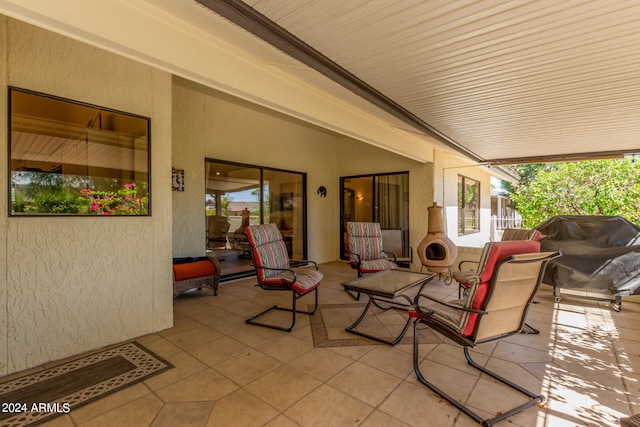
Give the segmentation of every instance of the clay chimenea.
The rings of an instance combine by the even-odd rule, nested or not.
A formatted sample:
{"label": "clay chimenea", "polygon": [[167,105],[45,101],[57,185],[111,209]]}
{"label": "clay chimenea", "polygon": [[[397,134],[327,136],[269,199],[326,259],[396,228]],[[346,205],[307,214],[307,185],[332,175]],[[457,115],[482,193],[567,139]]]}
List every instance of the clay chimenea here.
{"label": "clay chimenea", "polygon": [[443,208],[434,201],[433,206],[428,208],[428,232],[418,246],[417,252],[423,266],[427,268],[429,271],[441,274],[447,272],[451,273],[451,267],[455,261],[458,253],[457,246],[445,235],[444,225]]}

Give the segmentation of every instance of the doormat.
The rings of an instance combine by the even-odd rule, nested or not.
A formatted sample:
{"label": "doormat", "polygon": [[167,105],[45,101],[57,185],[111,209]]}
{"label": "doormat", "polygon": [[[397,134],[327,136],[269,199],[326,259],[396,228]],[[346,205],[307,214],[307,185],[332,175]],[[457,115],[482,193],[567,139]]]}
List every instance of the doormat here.
{"label": "doormat", "polygon": [[[315,314],[310,316],[310,321],[314,347],[333,347],[379,345],[387,345],[380,342],[345,331],[347,327],[353,324],[365,308],[366,304],[360,303],[352,303],[348,304],[320,304]],[[408,315],[405,311],[389,310],[384,311],[373,309],[362,322],[355,329],[387,340],[391,340],[400,333]],[[430,330],[422,330],[420,336],[420,344],[432,343],[436,344],[442,342],[442,338]],[[398,344],[413,344],[413,326],[411,323],[406,334]]]}
{"label": "doormat", "polygon": [[25,376],[0,383],[0,427],[22,427],[36,425],[55,417],[66,414],[79,407],[170,369],[172,365],[136,342],[132,342],[88,355],[72,361],[39,371]]}

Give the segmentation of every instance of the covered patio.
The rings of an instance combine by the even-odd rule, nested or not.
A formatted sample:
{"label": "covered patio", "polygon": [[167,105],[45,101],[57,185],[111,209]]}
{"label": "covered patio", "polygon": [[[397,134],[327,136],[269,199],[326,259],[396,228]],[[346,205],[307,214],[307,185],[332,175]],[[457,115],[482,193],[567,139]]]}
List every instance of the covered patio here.
{"label": "covered patio", "polygon": [[[345,318],[322,319],[330,341],[320,342],[314,333],[308,316],[301,316],[291,334],[244,324],[244,319],[262,308],[289,299],[255,288],[255,278],[222,283],[218,297],[208,291],[194,292],[177,299],[174,307],[175,325],[168,330],[142,337],[138,341],[173,364],[176,368],[90,404],[45,424],[51,426],[149,425],[154,426],[350,426],[472,426],[477,424],[418,383],[412,369],[410,339],[393,347],[343,332],[360,310],[345,311]],[[527,410],[503,422],[506,426],[617,426],[620,418],[640,412],[640,304],[626,300],[622,312],[613,312],[606,303],[567,298],[555,304],[551,287],[543,285],[528,315],[528,321],[541,331],[540,335],[522,334],[498,343],[484,344],[473,350],[477,360],[548,398],[544,405]],[[423,369],[439,384],[487,416],[496,414],[520,397],[467,367],[461,349],[433,335],[423,345]],[[354,301],[339,284],[355,277],[355,272],[342,262],[331,262],[320,265],[325,278],[320,291],[320,306],[353,305]],[[457,287],[434,281],[429,286],[431,292],[442,297],[456,297]],[[384,323],[391,329],[401,326],[400,314],[385,313]],[[352,346],[354,339],[362,342]]]}
{"label": "covered patio", "polygon": [[[395,58],[378,56],[380,68],[366,66],[359,75],[406,106],[402,111],[381,104],[359,88],[333,78],[235,21],[223,12],[228,5],[263,14],[294,32],[278,15],[280,1],[139,0],[130,2],[0,0],[1,86],[17,87],[137,114],[151,119],[153,215],[136,218],[11,217],[5,203],[0,224],[0,307],[0,377],[7,380],[95,349],[135,340],[172,363],[175,368],[47,422],[48,426],[294,426],[476,425],[473,421],[418,384],[412,369],[410,344],[403,342],[393,347],[355,339],[344,331],[359,311],[340,285],[356,275],[339,257],[340,177],[406,171],[410,174],[410,245],[415,248],[426,231],[426,208],[437,201],[445,208],[451,235],[470,258],[489,237],[489,180],[500,165],[518,162],[624,156],[638,151],[637,19],[640,9],[633,3],[588,2],[581,5],[549,2],[489,5],[478,0],[440,8],[436,2],[415,2],[406,12],[399,1],[390,23],[391,10],[380,6],[379,18],[341,26],[333,14],[356,18],[372,2],[308,1],[303,9],[288,1],[311,30],[315,21],[357,31],[358,37],[343,45],[327,38],[317,47],[331,56],[347,52],[343,67],[359,65],[354,45],[370,56],[372,36],[390,28],[401,41],[418,36],[435,54],[417,57],[418,49],[390,49],[384,36],[377,46],[389,54],[404,51],[433,70],[398,66]],[[309,258],[321,263],[320,305],[334,309],[332,317],[322,310],[312,319],[302,315],[291,334],[245,325],[245,318],[288,297],[260,291],[251,277],[223,283],[217,296],[205,291],[171,299],[171,257],[205,255],[204,160],[210,158],[308,174]],[[625,299],[623,311],[615,313],[604,303],[566,297],[556,303],[550,287],[541,288],[527,320],[542,332],[538,335],[522,335],[474,349],[482,362],[548,397],[545,404],[508,419],[516,426],[616,426],[622,417],[640,413],[640,306],[637,298]],[[434,335],[423,342],[424,368],[469,405],[492,416],[510,403],[511,392],[468,369],[461,351]],[[478,182],[483,192],[479,232],[462,236],[456,233],[457,185],[460,174]],[[0,139],[10,142],[7,90],[0,97]],[[457,297],[457,287],[434,281],[429,287],[442,297]],[[184,170],[185,191],[171,191],[172,168]],[[412,70],[407,87],[397,86],[389,71]],[[403,319],[386,315],[371,327],[400,325]],[[0,193],[10,201],[8,173],[4,173]],[[407,26],[404,16],[423,17],[421,25]],[[316,327],[323,328],[328,337],[319,341]],[[300,31],[300,39],[313,42],[313,35]],[[505,36],[491,41],[498,26]],[[425,86],[424,76],[433,76],[432,86]],[[314,5],[330,5],[319,14]],[[458,25],[477,19],[477,26]]]}

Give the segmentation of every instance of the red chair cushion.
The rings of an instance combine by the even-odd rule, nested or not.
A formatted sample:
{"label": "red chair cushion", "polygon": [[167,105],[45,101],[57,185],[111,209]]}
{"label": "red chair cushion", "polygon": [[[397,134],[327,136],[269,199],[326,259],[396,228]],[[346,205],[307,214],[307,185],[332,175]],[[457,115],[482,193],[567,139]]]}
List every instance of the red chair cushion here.
{"label": "red chair cushion", "polygon": [[[526,253],[536,253],[540,252],[540,241],[507,241],[493,243],[492,247],[487,257],[485,267],[480,276],[480,282],[477,287],[471,307],[478,310],[482,309],[486,301],[495,269],[498,263],[502,260],[512,255]],[[462,334],[464,336],[469,336],[473,335],[477,321],[478,315],[471,312]]]}
{"label": "red chair cushion", "polygon": [[205,260],[198,261],[178,264],[173,264],[174,277],[176,281],[186,280],[215,274],[215,267],[212,262]]}

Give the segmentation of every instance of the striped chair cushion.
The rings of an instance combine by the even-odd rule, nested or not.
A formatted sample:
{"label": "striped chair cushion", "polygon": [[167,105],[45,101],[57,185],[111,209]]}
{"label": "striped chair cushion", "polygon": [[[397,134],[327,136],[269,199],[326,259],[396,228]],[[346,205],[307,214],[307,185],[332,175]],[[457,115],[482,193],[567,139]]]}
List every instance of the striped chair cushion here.
{"label": "striped chair cushion", "polygon": [[[359,222],[348,222],[349,247],[351,252],[360,256],[361,261],[376,260],[387,257],[383,252],[383,243],[381,227],[379,223]],[[356,258],[352,257],[352,262],[357,262]]]}
{"label": "striped chair cushion", "polygon": [[[258,266],[279,269],[285,269],[289,268],[289,260],[286,245],[279,230],[274,223],[265,225],[250,226],[245,229],[247,237],[251,246],[254,261]],[[270,277],[282,274],[280,271],[260,268],[257,271],[258,277],[261,282],[266,282]]]}
{"label": "striped chair cushion", "polygon": [[396,269],[398,268],[396,264],[391,261],[387,259],[377,259],[379,260],[362,261],[360,265],[360,270],[364,273],[378,272],[383,270]]}
{"label": "striped chair cushion", "polygon": [[[319,285],[323,278],[322,272],[310,269],[295,268],[291,270],[296,272],[296,281],[291,286],[299,293],[303,294],[314,289]],[[262,282],[273,286],[282,286],[284,282],[291,283],[293,276],[289,271],[283,271],[272,275]]]}

